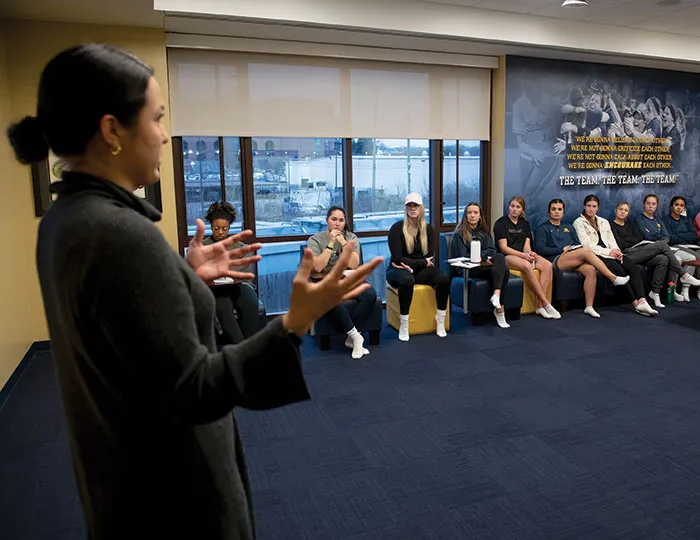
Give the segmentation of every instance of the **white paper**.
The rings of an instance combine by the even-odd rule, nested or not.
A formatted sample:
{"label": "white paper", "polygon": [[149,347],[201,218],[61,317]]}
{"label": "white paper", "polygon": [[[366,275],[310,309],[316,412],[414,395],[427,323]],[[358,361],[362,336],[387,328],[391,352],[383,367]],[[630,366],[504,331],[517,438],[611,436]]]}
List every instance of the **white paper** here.
{"label": "white paper", "polygon": [[692,249],[699,249],[700,251],[700,246],[692,244],[679,244],[678,247]]}
{"label": "white paper", "polygon": [[464,262],[459,261],[450,263],[452,265],[451,266],[469,269],[474,268],[480,266],[480,264],[477,264],[469,262]]}
{"label": "white paper", "polygon": [[224,277],[213,280],[215,281],[212,282],[217,285],[230,284],[234,283],[235,281],[233,278],[229,277]]}
{"label": "white paper", "polygon": [[465,257],[457,257],[459,258],[455,258],[449,259],[446,261],[450,264],[451,264],[459,262],[464,262],[469,261],[469,258]]}
{"label": "white paper", "polygon": [[630,247],[632,247],[632,248],[640,246],[647,244],[654,243],[651,241],[644,240],[640,242]]}
{"label": "white paper", "polygon": [[572,251],[584,247],[580,244],[576,244],[578,245],[574,245],[568,246],[567,252],[568,251]]}

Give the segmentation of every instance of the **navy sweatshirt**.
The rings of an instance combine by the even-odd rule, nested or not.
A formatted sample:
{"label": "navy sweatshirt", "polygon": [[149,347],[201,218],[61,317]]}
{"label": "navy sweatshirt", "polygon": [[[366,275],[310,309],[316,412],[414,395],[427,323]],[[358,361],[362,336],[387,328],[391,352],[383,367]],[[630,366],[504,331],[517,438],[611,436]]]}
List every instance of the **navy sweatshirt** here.
{"label": "navy sweatshirt", "polygon": [[651,219],[647,217],[642,213],[636,218],[635,223],[641,232],[644,238],[644,240],[655,241],[661,240],[668,241],[670,237],[669,234],[661,220],[655,217]]}
{"label": "navy sweatshirt", "polygon": [[580,243],[572,224],[563,222],[557,226],[548,221],[538,226],[535,232],[535,252],[551,261],[563,252],[564,247],[574,245],[579,245]]}
{"label": "navy sweatshirt", "polygon": [[154,223],[161,216],[152,206],[112,182],[84,174],[64,173],[64,179],[51,187],[59,195],[40,223],[37,247],[37,264],[54,359],[67,422],[74,469],[90,540],[138,538],[194,538],[206,540],[249,540],[254,538],[253,514],[243,448],[232,411],[235,406],[265,410],[309,398],[300,365],[299,338],[285,330],[279,318],[241,345],[230,345],[217,352],[214,327],[215,302],[211,291],[179,254],[172,250]]}
{"label": "navy sweatshirt", "polygon": [[680,216],[680,219],[676,220],[669,215],[663,219],[664,225],[670,237],[669,245],[684,244],[698,244],[698,235],[693,222],[689,216]]}

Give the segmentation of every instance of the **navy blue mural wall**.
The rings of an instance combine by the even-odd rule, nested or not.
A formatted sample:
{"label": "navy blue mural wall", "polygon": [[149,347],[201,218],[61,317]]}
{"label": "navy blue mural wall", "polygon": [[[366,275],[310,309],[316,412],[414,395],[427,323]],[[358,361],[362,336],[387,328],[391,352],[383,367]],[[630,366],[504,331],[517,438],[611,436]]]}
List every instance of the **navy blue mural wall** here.
{"label": "navy blue mural wall", "polygon": [[506,66],[506,145],[504,214],[510,197],[523,195],[527,203],[527,216],[533,227],[547,219],[547,202],[558,196],[566,202],[566,219],[571,222],[581,210],[584,197],[591,192],[601,199],[600,216],[612,219],[615,205],[622,200],[630,201],[633,214],[641,213],[643,195],[650,193],[658,194],[660,214],[667,215],[670,198],[679,193],[688,200],[688,212],[693,218],[700,208],[700,75],[678,72],[587,63],[559,61],[508,56]]}

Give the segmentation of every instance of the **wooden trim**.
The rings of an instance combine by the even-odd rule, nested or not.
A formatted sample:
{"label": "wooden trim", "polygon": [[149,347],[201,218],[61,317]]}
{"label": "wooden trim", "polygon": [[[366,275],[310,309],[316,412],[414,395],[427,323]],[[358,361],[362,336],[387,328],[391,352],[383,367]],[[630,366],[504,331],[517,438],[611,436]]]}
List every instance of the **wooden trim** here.
{"label": "wooden trim", "polygon": [[182,137],[172,137],[174,176],[174,184],[176,207],[176,217],[178,236],[178,251],[182,254],[189,241],[187,226],[187,211],[183,159],[183,152]]}
{"label": "wooden trim", "polygon": [[218,139],[219,156],[220,174],[220,182],[221,196],[221,200],[225,202],[226,200],[226,192],[225,171],[224,148],[224,138],[220,136]]}
{"label": "wooden trim", "polygon": [[344,201],[346,212],[346,222],[349,229],[353,231],[353,182],[352,159],[352,139],[346,137],[343,141],[343,169]]}
{"label": "wooden trim", "polygon": [[255,211],[254,192],[252,142],[251,137],[239,137],[240,149],[240,159],[242,190],[242,197],[243,217],[242,224],[244,229],[250,229],[253,233],[252,241],[258,241],[256,235]]}
{"label": "wooden trim", "polygon": [[491,219],[492,183],[491,145],[489,141],[481,141],[480,157],[481,171],[480,178],[481,204],[486,222],[491,229],[493,225]]}

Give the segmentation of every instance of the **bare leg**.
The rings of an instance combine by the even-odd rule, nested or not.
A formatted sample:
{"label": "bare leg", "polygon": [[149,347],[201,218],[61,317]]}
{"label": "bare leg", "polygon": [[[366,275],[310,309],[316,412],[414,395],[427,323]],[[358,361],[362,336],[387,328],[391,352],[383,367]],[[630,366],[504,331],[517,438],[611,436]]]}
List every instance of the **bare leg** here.
{"label": "bare leg", "polygon": [[607,268],[607,267],[593,252],[590,248],[579,248],[579,249],[562,254],[559,258],[557,262],[558,267],[562,270],[577,270],[581,265],[586,264],[592,265],[602,275],[613,282],[617,276]]}
{"label": "bare leg", "polygon": [[553,271],[551,262],[543,257],[538,256],[536,263],[536,267],[540,273],[540,277],[539,282],[542,289],[545,295],[545,303],[541,306],[543,307],[550,303],[546,298],[546,293],[549,289],[550,284],[552,280]]}
{"label": "bare leg", "polygon": [[584,264],[575,269],[576,271],[582,274],[584,278],[584,285],[583,285],[586,307],[593,307],[596,289],[597,279],[596,269],[591,264]]}
{"label": "bare leg", "polygon": [[[506,262],[509,269],[520,271],[523,275],[528,284],[537,297],[538,299],[538,307],[544,307],[549,304],[546,295],[543,290],[532,267],[532,263],[524,260],[516,256],[510,255],[506,255]],[[550,279],[551,277],[551,262],[550,264]]]}

